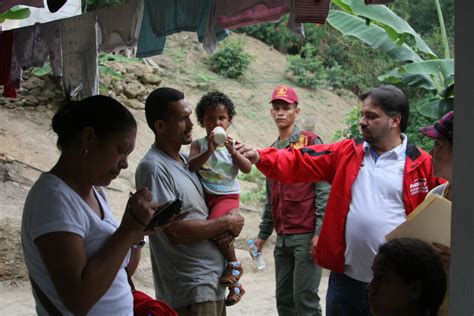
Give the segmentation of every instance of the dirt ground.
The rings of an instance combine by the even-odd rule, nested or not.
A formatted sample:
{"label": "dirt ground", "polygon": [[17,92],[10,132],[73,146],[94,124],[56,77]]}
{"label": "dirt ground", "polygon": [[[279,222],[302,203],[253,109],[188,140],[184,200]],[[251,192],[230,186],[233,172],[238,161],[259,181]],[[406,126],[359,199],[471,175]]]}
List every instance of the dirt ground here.
{"label": "dirt ground", "polygon": [[[20,238],[20,226],[23,204],[29,189],[41,172],[48,171],[56,161],[59,153],[55,145],[56,138],[49,127],[55,106],[19,107],[6,106],[0,101],[0,315],[35,315],[34,304],[21,251]],[[269,114],[268,98],[275,86],[285,80],[286,61],[285,57],[257,40],[244,37],[246,50],[253,56],[251,70],[239,81],[224,79],[209,71],[202,62],[205,55],[194,40],[190,40],[185,32],[169,40],[166,48],[169,53],[153,59],[160,65],[163,78],[162,86],[172,86],[182,88],[193,105],[205,92],[217,89],[224,91],[234,100],[238,113],[229,132],[234,138],[259,147],[267,146],[275,137],[276,131]],[[245,228],[237,241],[238,255],[246,271],[241,281],[247,292],[240,303],[228,309],[228,315],[276,315],[274,268],[272,253],[275,237],[271,237],[263,253],[267,266],[263,271],[255,270],[245,246],[245,241],[256,236],[260,219],[261,205],[243,205],[247,210],[242,212],[246,220]],[[298,88],[303,115],[299,119],[307,118],[316,125],[316,131],[329,143],[334,131],[344,127],[344,117],[354,104],[353,98],[341,97],[328,90],[311,90]],[[117,179],[112,182],[108,189],[109,198],[116,217],[121,218],[129,191],[134,189],[134,173],[136,166],[154,140],[146,124],[143,111],[131,109],[139,124],[136,148],[129,158],[129,168],[123,171]],[[145,248],[139,268],[134,277],[138,288],[153,295],[149,253]],[[327,283],[327,273],[325,273],[319,289],[323,304]],[[201,137],[205,131],[196,124],[194,131],[195,137]],[[242,182],[242,188],[252,188],[251,184]]]}

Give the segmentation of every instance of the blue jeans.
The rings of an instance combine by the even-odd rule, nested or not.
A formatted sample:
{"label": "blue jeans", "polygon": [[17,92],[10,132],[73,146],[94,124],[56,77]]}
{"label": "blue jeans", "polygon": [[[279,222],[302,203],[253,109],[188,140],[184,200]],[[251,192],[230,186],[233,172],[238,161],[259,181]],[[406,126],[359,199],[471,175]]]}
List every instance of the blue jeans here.
{"label": "blue jeans", "polygon": [[351,278],[343,273],[330,272],[330,274],[327,294],[326,299],[326,316],[371,316],[368,299],[368,288],[367,290],[368,283],[362,282]]}

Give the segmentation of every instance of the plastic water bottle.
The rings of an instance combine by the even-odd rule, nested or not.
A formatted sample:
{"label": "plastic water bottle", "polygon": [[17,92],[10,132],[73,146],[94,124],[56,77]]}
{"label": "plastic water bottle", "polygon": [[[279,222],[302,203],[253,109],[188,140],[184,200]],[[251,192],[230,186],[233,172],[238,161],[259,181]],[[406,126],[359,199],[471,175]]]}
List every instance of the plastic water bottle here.
{"label": "plastic water bottle", "polygon": [[261,253],[258,250],[258,249],[255,244],[253,239],[251,239],[247,241],[250,252],[256,268],[260,270],[265,268],[266,265],[263,258]]}

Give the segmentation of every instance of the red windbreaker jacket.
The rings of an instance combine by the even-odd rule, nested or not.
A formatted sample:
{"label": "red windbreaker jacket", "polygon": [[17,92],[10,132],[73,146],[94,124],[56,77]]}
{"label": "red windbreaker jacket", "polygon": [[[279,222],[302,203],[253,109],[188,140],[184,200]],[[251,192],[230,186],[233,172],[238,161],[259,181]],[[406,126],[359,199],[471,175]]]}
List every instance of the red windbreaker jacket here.
{"label": "red windbreaker jacket", "polygon": [[[258,150],[260,159],[256,166],[265,176],[287,183],[295,183],[312,182],[325,180],[332,184],[322,228],[316,251],[316,260],[320,266],[340,273],[344,272],[345,255],[345,224],[352,196],[351,187],[357,176],[363,161],[364,153],[362,140],[347,139],[334,144],[327,144],[315,145],[297,149],[289,149],[277,150],[273,148]],[[440,182],[432,173],[431,156],[427,153],[408,142],[406,153],[406,161],[404,170],[403,191],[403,198],[406,214],[412,212],[424,199],[427,193]],[[291,172],[297,168],[298,172]]]}

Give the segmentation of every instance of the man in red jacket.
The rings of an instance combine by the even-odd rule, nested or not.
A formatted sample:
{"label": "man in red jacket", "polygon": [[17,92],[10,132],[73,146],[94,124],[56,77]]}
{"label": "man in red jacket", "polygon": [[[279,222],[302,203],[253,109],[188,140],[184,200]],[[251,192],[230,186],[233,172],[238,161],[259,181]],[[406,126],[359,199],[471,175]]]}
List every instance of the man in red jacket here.
{"label": "man in red jacket", "polygon": [[[287,184],[267,178],[266,189],[266,201],[258,236],[254,241],[260,251],[275,228],[277,239],[274,251],[275,266],[277,311],[279,315],[304,315],[321,316],[320,299],[318,293],[322,272],[320,267],[314,264],[311,251],[318,238],[322,223],[330,188],[327,182],[323,182],[299,184]],[[272,105],[270,113],[278,129],[278,137],[271,147],[279,149],[290,148],[296,149],[315,144],[322,144],[321,138],[313,132],[302,130],[294,124],[300,111],[298,97],[294,89],[285,85],[281,85],[274,90],[271,100]]]}
{"label": "man in red jacket", "polygon": [[238,147],[267,177],[289,183],[311,182],[325,180],[332,184],[323,224],[316,251],[317,263],[331,271],[326,302],[327,315],[371,315],[367,297],[367,285],[372,279],[371,263],[386,234],[403,222],[408,214],[422,202],[430,189],[436,186],[438,180],[432,175],[431,156],[407,141],[407,136],[403,134],[407,127],[409,113],[408,100],[402,90],[390,85],[374,88],[360,97],[362,101],[360,127],[364,140],[344,140],[334,144],[316,145],[298,149],[282,150],[271,148],[256,151],[243,143]]}

